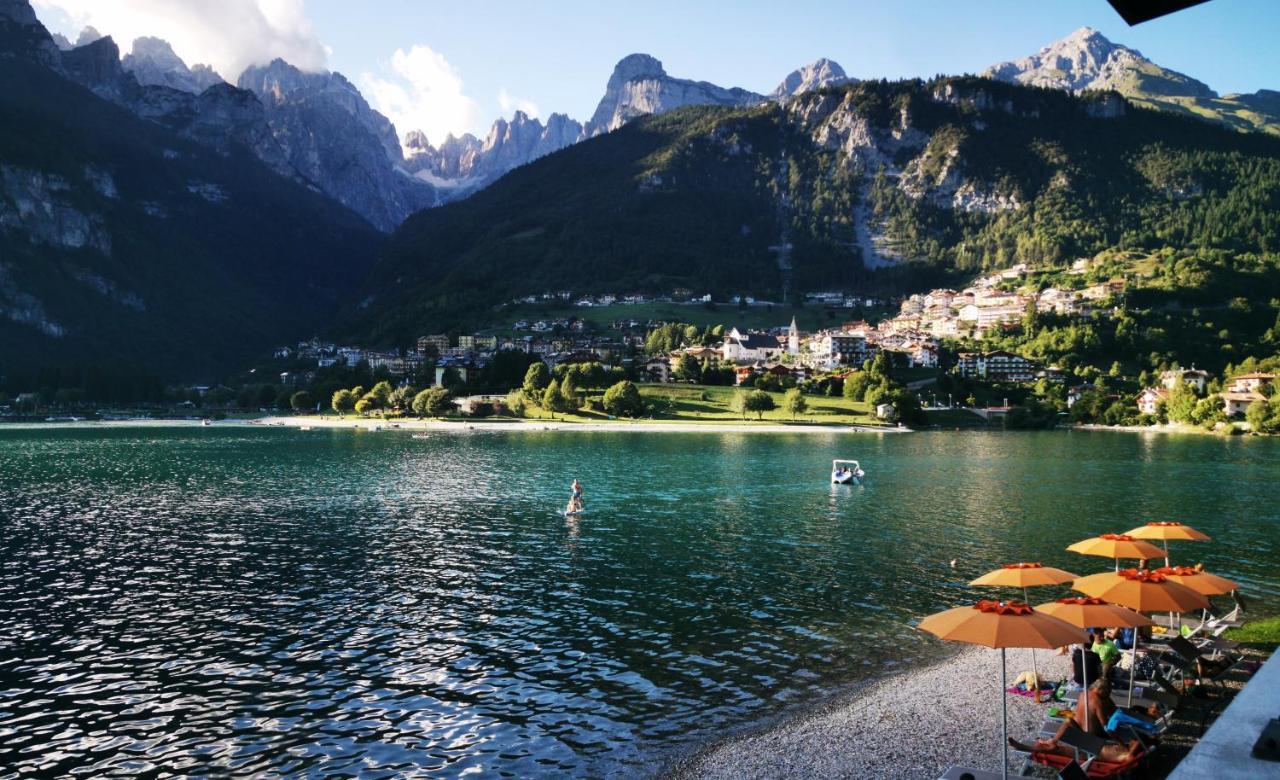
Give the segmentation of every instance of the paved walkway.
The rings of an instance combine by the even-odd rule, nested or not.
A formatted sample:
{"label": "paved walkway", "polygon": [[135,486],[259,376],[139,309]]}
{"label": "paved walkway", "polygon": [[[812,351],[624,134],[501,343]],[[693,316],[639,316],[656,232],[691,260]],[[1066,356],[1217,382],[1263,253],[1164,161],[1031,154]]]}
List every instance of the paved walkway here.
{"label": "paved walkway", "polygon": [[1251,749],[1265,724],[1273,718],[1280,717],[1280,652],[1276,652],[1249,681],[1212,725],[1203,737],[1175,768],[1168,780],[1199,780],[1206,777],[1215,780],[1262,780],[1266,778],[1280,778],[1280,762],[1263,761],[1251,757]]}

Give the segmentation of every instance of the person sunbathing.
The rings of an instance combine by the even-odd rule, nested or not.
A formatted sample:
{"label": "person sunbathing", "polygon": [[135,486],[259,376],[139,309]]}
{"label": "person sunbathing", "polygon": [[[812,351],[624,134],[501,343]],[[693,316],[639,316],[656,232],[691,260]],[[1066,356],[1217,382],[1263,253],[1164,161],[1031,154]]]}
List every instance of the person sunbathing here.
{"label": "person sunbathing", "polygon": [[[1105,727],[1115,710],[1111,697],[1111,685],[1108,679],[1104,677],[1091,683],[1088,691],[1082,691],[1077,700],[1075,713],[1072,719],[1066,721],[1081,727],[1085,732],[1095,736],[1105,737],[1107,732]],[[1082,727],[1079,722],[1084,715],[1087,696],[1088,724]]]}
{"label": "person sunbathing", "polygon": [[[1008,739],[1009,746],[1015,750],[1035,754],[1051,754],[1074,758],[1078,752],[1073,748],[1058,742],[1075,723],[1067,718],[1052,739],[1039,739],[1032,745],[1020,742],[1012,737]],[[1122,763],[1129,761],[1141,752],[1142,748],[1141,742],[1135,739],[1125,743],[1110,740],[1102,746],[1097,757],[1101,762]]]}

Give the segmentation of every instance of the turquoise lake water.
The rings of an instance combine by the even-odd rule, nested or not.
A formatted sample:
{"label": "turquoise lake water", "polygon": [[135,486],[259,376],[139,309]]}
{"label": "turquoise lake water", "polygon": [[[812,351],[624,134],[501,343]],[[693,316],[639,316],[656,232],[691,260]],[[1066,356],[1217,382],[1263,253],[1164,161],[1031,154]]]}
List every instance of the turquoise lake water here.
{"label": "turquoise lake water", "polygon": [[[962,583],[1003,562],[1034,559],[1084,574],[1104,570],[1110,562],[1064,552],[1071,541],[1156,520],[1180,519],[1212,535],[1213,542],[1174,544],[1174,558],[1239,580],[1254,614],[1280,612],[1280,440],[1082,432],[787,435],[579,432],[380,433],[217,427],[0,429],[0,776],[153,772],[394,775],[406,772],[532,776],[649,775],[718,736],[763,722],[882,670],[903,668],[946,650],[909,627],[922,615],[986,595]],[[857,488],[827,484],[834,457],[861,459],[869,479]],[[574,476],[585,486],[587,513],[575,522],[560,515]]]}

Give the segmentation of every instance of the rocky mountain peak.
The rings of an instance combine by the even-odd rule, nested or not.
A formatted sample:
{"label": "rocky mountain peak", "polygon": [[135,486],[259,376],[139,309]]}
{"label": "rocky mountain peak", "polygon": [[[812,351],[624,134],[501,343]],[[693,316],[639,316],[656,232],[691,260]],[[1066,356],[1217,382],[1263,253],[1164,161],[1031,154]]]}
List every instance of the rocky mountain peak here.
{"label": "rocky mountain peak", "polygon": [[609,87],[620,86],[631,81],[642,79],[653,79],[667,77],[661,61],[651,55],[640,53],[634,53],[623,58],[616,64],[608,83]]}
{"label": "rocky mountain peak", "polygon": [[131,53],[124,57],[122,65],[125,70],[133,73],[140,84],[165,86],[197,94],[215,84],[222,83],[221,77],[208,66],[198,65],[193,69],[189,69],[181,58],[177,56],[168,42],[155,37],[142,37],[134,40]]}
{"label": "rocky mountain peak", "polygon": [[0,0],[0,51],[10,55],[35,61],[55,69],[60,69],[60,53],[58,45],[39,21],[30,3],[25,0]]}
{"label": "rocky mountain peak", "polygon": [[1074,91],[1092,90],[1115,90],[1130,96],[1141,96],[1147,94],[1211,97],[1217,96],[1208,86],[1183,74],[1163,68],[1147,59],[1138,51],[1110,41],[1098,31],[1089,27],[1081,27],[1065,37],[1046,46],[1036,53],[1023,59],[997,64],[984,71],[984,76],[1015,83]]}
{"label": "rocky mountain peak", "polygon": [[75,43],[75,47],[84,46],[96,42],[104,37],[97,29],[91,26],[86,26],[80,33]]}
{"label": "rocky mountain peak", "polygon": [[631,54],[618,62],[607,83],[605,93],[586,127],[586,135],[590,136],[616,129],[631,119],[646,114],[659,114],[690,104],[704,104],[734,106],[746,105],[762,101],[765,97],[739,88],[724,88],[710,83],[674,78],[668,75],[659,60],[647,54]]}
{"label": "rocky mountain peak", "polygon": [[431,151],[432,148],[425,133],[419,130],[413,130],[405,133],[403,144],[404,148],[413,154]]}
{"label": "rocky mountain peak", "polygon": [[822,88],[852,82],[839,64],[827,58],[821,58],[790,73],[775,89],[769,96],[774,99],[796,95]]}

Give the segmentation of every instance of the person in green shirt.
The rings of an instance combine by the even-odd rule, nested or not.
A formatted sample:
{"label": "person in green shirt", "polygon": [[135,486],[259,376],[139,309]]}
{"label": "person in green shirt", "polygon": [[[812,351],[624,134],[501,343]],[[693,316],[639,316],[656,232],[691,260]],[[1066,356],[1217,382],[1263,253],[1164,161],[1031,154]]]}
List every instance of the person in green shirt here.
{"label": "person in green shirt", "polygon": [[1093,633],[1094,640],[1091,649],[1099,658],[1103,668],[1104,677],[1109,676],[1110,671],[1120,660],[1121,652],[1113,640],[1108,638],[1101,630]]}

